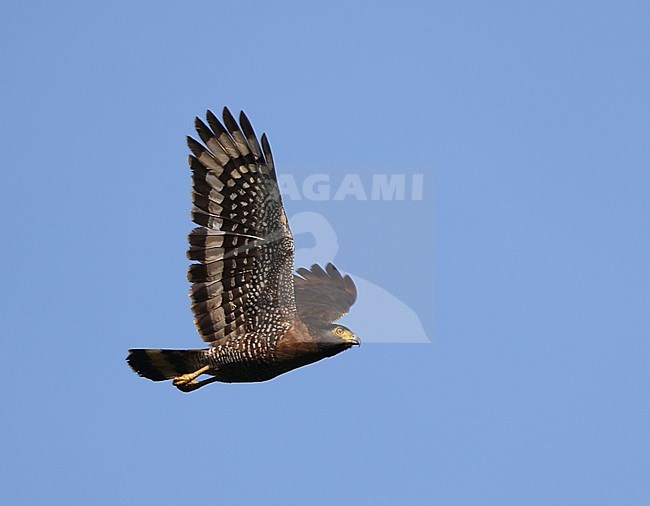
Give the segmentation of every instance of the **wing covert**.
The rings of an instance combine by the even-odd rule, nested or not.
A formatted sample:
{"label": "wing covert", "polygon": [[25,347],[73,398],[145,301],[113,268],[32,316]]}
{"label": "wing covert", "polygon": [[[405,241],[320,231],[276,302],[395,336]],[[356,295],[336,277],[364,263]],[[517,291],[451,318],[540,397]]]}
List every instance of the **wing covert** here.
{"label": "wing covert", "polygon": [[334,322],[347,313],[356,300],[357,296],[357,289],[349,275],[342,276],[338,270],[332,263],[328,263],[324,269],[316,263],[310,269],[299,268],[294,276],[295,295],[298,314],[301,320],[307,324],[325,324]]}

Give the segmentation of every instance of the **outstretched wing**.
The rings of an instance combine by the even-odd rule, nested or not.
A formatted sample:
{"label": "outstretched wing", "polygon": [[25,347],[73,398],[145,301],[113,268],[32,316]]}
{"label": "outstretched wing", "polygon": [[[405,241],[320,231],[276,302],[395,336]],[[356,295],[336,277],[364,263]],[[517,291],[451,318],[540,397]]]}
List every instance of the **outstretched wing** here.
{"label": "outstretched wing", "polygon": [[193,154],[188,158],[192,173],[192,220],[200,226],[189,233],[188,258],[197,262],[189,266],[188,279],[193,283],[190,292],[195,324],[203,340],[214,343],[249,332],[261,331],[268,335],[283,335],[296,311],[293,281],[293,240],[282,204],[269,144],[264,134],[260,145],[249,121],[242,111],[239,126],[228,109],[223,109],[224,126],[209,110],[206,115],[208,126],[197,117],[194,124],[203,144],[189,137],[188,144]]}
{"label": "outstretched wing", "polygon": [[349,275],[342,276],[338,270],[332,263],[328,263],[324,269],[317,264],[312,265],[311,269],[299,268],[294,278],[296,304],[299,318],[308,325],[332,323],[347,313],[358,297],[356,287]]}

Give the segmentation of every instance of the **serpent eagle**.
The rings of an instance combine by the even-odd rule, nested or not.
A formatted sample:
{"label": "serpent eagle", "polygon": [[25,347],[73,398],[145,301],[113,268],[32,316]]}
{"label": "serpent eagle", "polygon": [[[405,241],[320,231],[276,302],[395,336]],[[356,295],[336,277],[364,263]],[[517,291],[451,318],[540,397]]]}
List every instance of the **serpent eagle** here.
{"label": "serpent eagle", "polygon": [[[265,133],[259,141],[246,115],[241,111],[238,124],[228,109],[223,109],[223,123],[209,110],[206,115],[207,124],[198,117],[194,122],[202,143],[188,136],[189,164],[192,174],[192,220],[199,226],[190,232],[188,258],[193,261],[188,270],[191,304],[195,325],[201,338],[210,345],[207,349],[187,350],[130,349],[127,363],[139,375],[154,381],[173,380],[173,384],[182,391],[189,392],[213,382],[253,382],[266,381],[291,370],[335,355],[361,342],[346,326],[333,323],[349,311],[358,296],[355,284],[348,275],[343,276],[332,263],[293,271],[294,243],[283,206],[270,147]],[[196,382],[203,373],[212,377]]]}

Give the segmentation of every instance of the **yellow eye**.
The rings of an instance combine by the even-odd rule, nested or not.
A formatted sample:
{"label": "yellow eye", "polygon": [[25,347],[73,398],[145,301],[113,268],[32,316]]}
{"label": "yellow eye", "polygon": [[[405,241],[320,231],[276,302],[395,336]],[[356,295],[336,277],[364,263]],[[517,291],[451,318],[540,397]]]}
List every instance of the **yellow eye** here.
{"label": "yellow eye", "polygon": [[335,333],[340,336],[344,335],[342,334],[344,333],[342,328],[340,327],[336,327],[335,329]]}

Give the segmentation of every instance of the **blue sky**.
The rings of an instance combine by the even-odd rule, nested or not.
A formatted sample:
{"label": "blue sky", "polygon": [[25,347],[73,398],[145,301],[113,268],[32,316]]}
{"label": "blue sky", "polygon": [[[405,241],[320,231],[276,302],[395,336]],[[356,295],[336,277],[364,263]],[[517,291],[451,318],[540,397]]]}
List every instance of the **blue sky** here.
{"label": "blue sky", "polygon": [[[2,177],[3,378],[0,503],[7,504],[579,504],[642,504],[650,495],[650,316],[650,170],[650,50],[650,6],[643,2],[329,2],[323,5],[144,1],[91,4],[76,2],[3,2],[0,102]],[[199,347],[187,299],[185,247],[189,228],[189,182],[184,135],[191,133],[193,116],[224,105],[247,112],[258,132],[267,131],[279,171],[301,181],[313,174],[327,174],[334,189],[348,173],[358,176],[369,193],[373,174],[423,175],[422,200],[285,200],[288,217],[317,216],[305,226],[333,231],[337,248],[324,248],[307,232],[295,237],[300,257],[335,255],[336,264],[370,287],[346,321],[366,342],[363,347],[260,385],[214,385],[190,395],[136,377],[123,362],[128,347]],[[421,329],[429,343],[406,343]]]}

